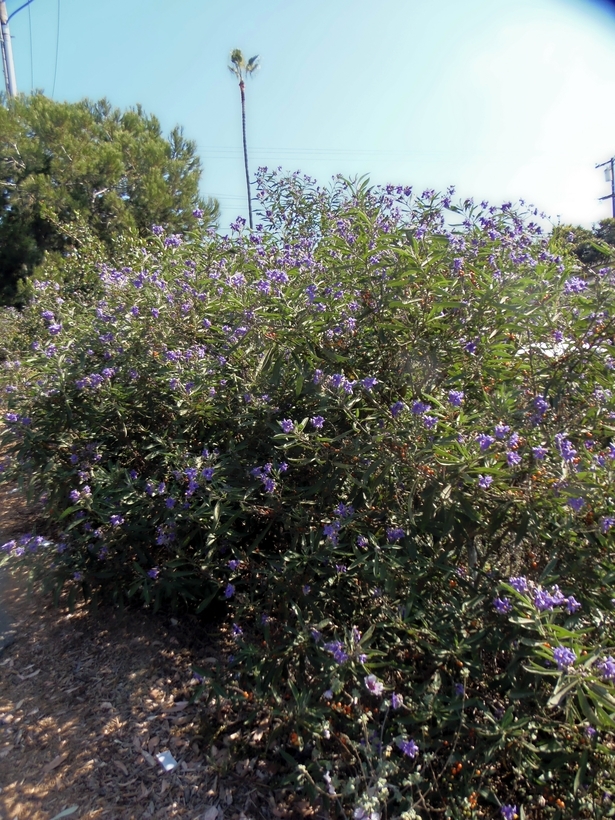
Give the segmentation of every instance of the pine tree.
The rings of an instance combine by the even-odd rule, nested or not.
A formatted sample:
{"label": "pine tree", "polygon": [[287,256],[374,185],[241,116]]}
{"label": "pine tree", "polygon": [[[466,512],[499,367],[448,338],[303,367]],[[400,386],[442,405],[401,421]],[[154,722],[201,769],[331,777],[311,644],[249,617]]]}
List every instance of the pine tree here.
{"label": "pine tree", "polygon": [[198,223],[193,211],[202,211],[205,224],[214,224],[219,208],[215,201],[204,201],[199,195],[201,168],[194,142],[186,139],[178,126],[167,138],[163,137],[158,119],[144,113],[140,106],[124,112],[112,107],[106,100],[71,103],[55,102],[38,93],[30,97],[17,97],[0,109],[0,302],[15,303],[19,280],[32,274],[47,252],[65,253],[77,246],[79,234],[89,233],[111,250],[117,237],[127,231],[148,232],[153,224],[160,224],[171,232],[184,232]]}

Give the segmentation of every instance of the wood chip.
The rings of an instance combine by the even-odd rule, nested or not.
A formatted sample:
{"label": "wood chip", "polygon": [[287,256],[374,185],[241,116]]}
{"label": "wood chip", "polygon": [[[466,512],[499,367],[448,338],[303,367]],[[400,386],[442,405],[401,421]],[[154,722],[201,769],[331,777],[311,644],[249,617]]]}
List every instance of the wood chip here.
{"label": "wood chip", "polygon": [[216,820],[219,812],[218,808],[215,806],[211,806],[200,816],[200,820]]}

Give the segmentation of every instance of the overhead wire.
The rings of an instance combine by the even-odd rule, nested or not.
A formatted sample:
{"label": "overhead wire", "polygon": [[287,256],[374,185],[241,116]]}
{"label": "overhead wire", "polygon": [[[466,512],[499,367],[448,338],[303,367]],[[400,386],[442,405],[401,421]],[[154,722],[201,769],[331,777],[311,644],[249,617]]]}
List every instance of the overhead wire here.
{"label": "overhead wire", "polygon": [[56,44],[56,49],[55,62],[53,83],[51,96],[53,99],[55,92],[56,80],[57,76],[58,62],[59,52],[60,30],[60,20],[61,4],[61,0],[57,0],[57,21]]}
{"label": "overhead wire", "polygon": [[32,26],[30,2],[27,7],[28,8],[29,30],[30,57],[31,82],[30,87],[31,85],[30,91],[33,92],[34,85],[33,72],[33,43]]}

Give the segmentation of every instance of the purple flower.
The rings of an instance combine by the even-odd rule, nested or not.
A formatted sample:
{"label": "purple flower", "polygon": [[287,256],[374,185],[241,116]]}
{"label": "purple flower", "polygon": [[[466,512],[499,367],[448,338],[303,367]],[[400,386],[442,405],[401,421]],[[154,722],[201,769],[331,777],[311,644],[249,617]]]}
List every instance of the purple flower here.
{"label": "purple flower", "polygon": [[213,479],[214,473],[214,468],[204,468],[201,473],[201,475],[206,481],[210,481]]}
{"label": "purple flower", "polygon": [[294,422],[289,419],[284,419],[279,423],[284,433],[291,433],[294,429]]}
{"label": "purple flower", "polygon": [[608,516],[602,519],[601,526],[602,533],[605,534],[615,525],[615,518]]}
{"label": "purple flower", "polygon": [[501,813],[504,820],[514,820],[517,816],[517,805],[502,805],[501,808]]}
{"label": "purple flower", "polygon": [[419,400],[418,400],[413,403],[412,408],[412,413],[416,415],[420,415],[425,413],[432,409],[430,405]]}
{"label": "purple flower", "polygon": [[322,429],[325,420],[322,416],[318,415],[316,416],[311,418],[311,424],[317,429]]}
{"label": "purple flower", "polygon": [[365,390],[370,391],[374,388],[378,381],[375,377],[367,377],[362,380],[361,383]]}
{"label": "purple flower", "polygon": [[510,450],[506,454],[508,466],[512,467],[518,465],[522,460],[518,453],[514,451]]}
{"label": "purple flower", "polygon": [[265,491],[270,494],[274,492],[277,486],[275,481],[271,478],[264,478],[263,483]]}
{"label": "purple flower", "polygon": [[356,542],[358,546],[364,548],[368,546],[368,540],[365,536],[360,535],[358,536],[357,537]]}
{"label": "purple flower", "polygon": [[558,646],[553,651],[553,656],[556,663],[557,663],[558,669],[562,670],[566,670],[573,665],[577,657],[575,652],[563,646]]}
{"label": "purple flower", "polygon": [[53,323],[48,326],[48,332],[52,335],[57,335],[61,332],[62,328],[62,327],[61,323]]}
{"label": "purple flower", "polygon": [[165,505],[167,509],[171,509],[175,508],[176,500],[170,496],[166,498]]}
{"label": "purple flower", "polygon": [[582,293],[586,290],[588,286],[586,282],[578,277],[572,277],[568,279],[564,286],[564,292],[568,294],[578,293]]}
{"label": "purple flower", "polygon": [[479,434],[476,439],[482,452],[486,452],[495,441],[495,438],[489,435],[485,434]]}
{"label": "purple flower", "polygon": [[509,613],[512,609],[512,605],[510,601],[507,597],[503,598],[496,597],[493,601],[493,605],[496,611],[500,614],[505,614]]}
{"label": "purple flower", "polygon": [[464,695],[465,689],[464,684],[459,682],[454,685],[454,691],[456,695],[456,696],[460,697]]}
{"label": "purple flower", "polygon": [[587,737],[591,738],[595,737],[597,733],[596,729],[592,726],[588,726],[586,727],[585,728],[585,733]]}
{"label": "purple flower", "polygon": [[402,528],[396,527],[392,527],[386,529],[387,539],[388,543],[394,543],[400,540],[405,537],[406,533]]}
{"label": "purple flower", "polygon": [[204,214],[203,210],[199,208],[195,208],[192,213],[194,217],[198,219],[202,218]]}
{"label": "purple flower", "polygon": [[434,428],[437,424],[437,418],[433,416],[425,415],[423,418],[423,422],[425,427],[430,430]]}
{"label": "purple flower", "polygon": [[334,514],[339,516],[342,518],[351,517],[354,513],[354,507],[350,504],[345,504],[340,502],[334,510]]}
{"label": "purple flower", "polygon": [[570,507],[577,513],[580,512],[581,508],[584,506],[585,502],[584,498],[580,497],[570,497],[567,502]]}
{"label": "purple flower", "polygon": [[577,451],[573,448],[572,444],[568,439],[565,433],[559,433],[555,435],[555,438],[556,447],[560,453],[563,459],[567,462],[572,462],[577,455]]}
{"label": "purple flower", "polygon": [[495,437],[499,440],[503,440],[510,431],[510,426],[502,424],[499,424],[494,427]]}
{"label": "purple flower", "polygon": [[540,460],[544,459],[548,451],[548,449],[540,445],[532,448],[533,455],[536,460]]}
{"label": "purple flower", "polygon": [[79,491],[75,489],[69,493],[69,497],[72,503],[77,503],[80,499],[81,495]]}
{"label": "purple flower", "polygon": [[493,481],[493,477],[488,475],[480,475],[478,480],[478,484],[480,488],[485,490],[489,488]]}
{"label": "purple flower", "polygon": [[394,418],[397,418],[403,410],[405,406],[403,402],[399,401],[393,404],[390,408],[390,410]]}
{"label": "purple flower", "polygon": [[226,599],[229,599],[234,595],[235,591],[235,587],[232,583],[228,583],[224,591],[224,595]]}
{"label": "purple flower", "polygon": [[151,309],[151,313],[152,317],[157,318],[158,318],[160,313],[159,309],[158,309],[154,307],[152,308]]}
{"label": "purple flower", "polygon": [[415,758],[419,752],[419,748],[417,744],[412,740],[399,740],[398,743],[398,747],[404,755],[411,758]]}
{"label": "purple flower", "polygon": [[464,392],[462,391],[450,390],[448,396],[448,400],[451,405],[455,407],[460,407],[463,401],[464,397]]}
{"label": "purple flower", "polygon": [[518,593],[523,594],[527,592],[528,587],[528,583],[526,578],[522,576],[516,577],[514,576],[509,578],[509,583]]}
{"label": "purple flower", "polygon": [[581,608],[581,604],[573,596],[569,596],[566,599],[566,607],[569,614],[572,614]]}
{"label": "purple flower", "polygon": [[233,559],[228,562],[227,566],[233,571],[234,571],[238,568],[240,564],[240,560]]}
{"label": "purple flower", "polygon": [[607,656],[606,658],[597,663],[597,667],[604,680],[611,681],[615,680],[615,659],[611,656]]}
{"label": "purple flower", "polygon": [[382,682],[377,679],[375,675],[371,674],[364,678],[364,682],[367,689],[373,694],[377,696],[381,696],[384,690],[384,686]]}
{"label": "purple flower", "polygon": [[164,228],[162,226],[158,225],[152,225],[152,226],[151,230],[153,235],[157,236],[161,236],[164,232]]}
{"label": "purple flower", "polygon": [[393,692],[391,699],[391,709],[396,710],[403,706],[403,696]]}
{"label": "purple flower", "polygon": [[110,519],[110,524],[114,527],[121,526],[124,522],[124,518],[120,515],[111,515],[109,521]]}
{"label": "purple flower", "polygon": [[157,579],[160,573],[160,571],[158,567],[153,567],[148,571],[147,575],[152,579]]}
{"label": "purple flower", "polygon": [[470,341],[464,346],[464,350],[467,352],[471,354],[475,353],[477,346],[476,342],[472,341]]}
{"label": "purple flower", "polygon": [[342,664],[348,660],[348,655],[345,651],[343,644],[339,641],[333,641],[323,645],[325,649],[332,654],[335,660],[338,664]]}
{"label": "purple flower", "polygon": [[129,474],[130,479],[134,481],[135,480],[138,478],[138,474],[136,470],[135,471],[134,469],[130,471]]}
{"label": "purple flower", "polygon": [[232,628],[234,637],[235,636],[239,636],[243,634],[243,630],[240,626],[235,623],[234,623]]}

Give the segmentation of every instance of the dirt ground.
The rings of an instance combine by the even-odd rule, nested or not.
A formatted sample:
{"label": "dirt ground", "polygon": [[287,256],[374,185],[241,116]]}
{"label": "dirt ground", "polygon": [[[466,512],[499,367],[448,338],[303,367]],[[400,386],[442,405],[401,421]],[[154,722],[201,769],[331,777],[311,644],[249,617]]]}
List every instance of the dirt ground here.
{"label": "dirt ground", "polygon": [[[192,663],[200,667],[219,663],[221,635],[209,635],[197,619],[156,616],[144,611],[124,613],[102,608],[95,616],[80,604],[72,613],[29,589],[24,573],[4,573],[0,591],[0,604],[16,623],[16,641],[0,654],[0,820],[54,820],[65,817],[83,820],[135,820],[155,818],[184,818],[188,820],[237,820],[306,817],[313,811],[291,794],[275,791],[269,782],[276,769],[257,755],[233,758],[229,736],[218,730],[214,743],[202,740],[202,707],[188,702],[196,682],[192,677]],[[30,514],[16,492],[0,487],[0,543],[27,530]],[[179,764],[173,771],[165,772],[155,755],[168,751]]]}

